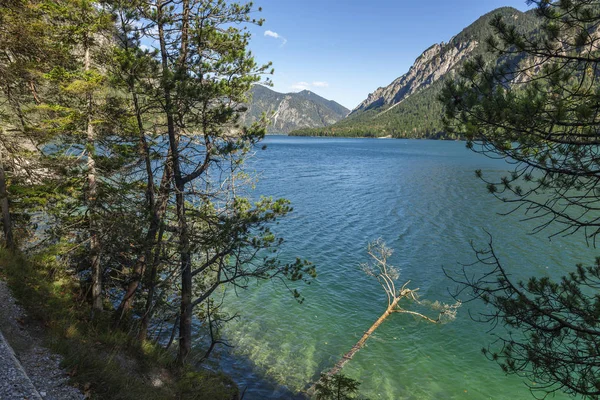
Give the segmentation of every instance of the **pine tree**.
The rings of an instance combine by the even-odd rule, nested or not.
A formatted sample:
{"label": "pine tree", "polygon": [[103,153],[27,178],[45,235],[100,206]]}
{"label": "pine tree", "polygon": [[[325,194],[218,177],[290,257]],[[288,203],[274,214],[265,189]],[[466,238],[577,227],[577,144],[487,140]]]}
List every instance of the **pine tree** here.
{"label": "pine tree", "polygon": [[[486,183],[490,192],[500,200],[513,205],[539,223],[535,233],[554,228],[550,235],[583,233],[590,244],[594,244],[600,230],[598,187],[600,180],[598,164],[600,85],[598,86],[600,2],[583,0],[556,1],[533,0],[543,24],[537,35],[524,35],[500,17],[493,19],[492,24],[496,34],[488,40],[488,46],[507,62],[491,66],[481,57],[466,64],[458,81],[447,83],[441,96],[446,109],[446,126],[448,131],[468,138],[468,146],[477,152],[510,160],[515,166],[511,174],[496,182],[477,172]],[[473,296],[492,306],[494,311],[482,319],[508,326],[515,334],[501,337],[501,349],[484,351],[490,358],[499,362],[505,372],[525,375],[538,384],[534,389],[549,392],[558,390],[592,399],[600,397],[600,295],[600,261],[596,261],[587,267],[580,265],[559,281],[534,277],[525,282],[515,282],[495,252],[490,238],[489,247],[477,252],[478,260],[487,268],[482,278],[474,278],[470,269],[459,279]]]}
{"label": "pine tree", "polygon": [[0,82],[0,120],[2,124],[0,132],[0,204],[2,211],[2,223],[6,247],[14,249],[16,245],[14,230],[14,222],[9,197],[11,183],[28,186],[36,174],[36,166],[31,157],[38,153],[36,146],[41,142],[31,129],[31,121],[26,110],[40,102],[39,92],[40,76],[59,53],[51,47],[52,27],[42,16],[48,2],[40,1],[30,1],[14,0],[3,2],[0,12]]}
{"label": "pine tree", "polygon": [[282,273],[293,279],[303,279],[302,271],[313,273],[312,267],[301,261],[288,265],[282,265],[269,256],[259,263],[253,263],[261,250],[271,248],[279,243],[268,228],[267,224],[291,211],[287,201],[264,199],[254,205],[236,194],[238,174],[248,152],[265,134],[265,124],[258,123],[250,127],[240,127],[239,122],[245,95],[270,67],[257,65],[247,48],[250,35],[244,24],[263,23],[251,17],[253,4],[229,4],[221,0],[205,2],[182,0],[173,4],[158,0],[145,16],[155,25],[160,69],[160,87],[156,95],[160,98],[169,148],[169,157],[173,172],[176,225],[172,228],[176,233],[180,266],[179,363],[184,363],[192,348],[192,321],[194,310],[209,301],[216,289],[226,284],[242,286],[251,277],[266,279]]}

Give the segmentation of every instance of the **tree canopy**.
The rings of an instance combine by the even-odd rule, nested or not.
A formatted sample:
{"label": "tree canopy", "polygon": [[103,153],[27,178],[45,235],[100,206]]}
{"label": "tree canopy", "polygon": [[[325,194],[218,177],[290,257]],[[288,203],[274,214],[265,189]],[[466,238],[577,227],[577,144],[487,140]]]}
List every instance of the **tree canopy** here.
{"label": "tree canopy", "polygon": [[[477,175],[485,181],[489,191],[501,201],[514,205],[513,212],[521,212],[538,223],[534,232],[540,234],[582,236],[593,247],[600,232],[600,199],[597,189],[600,177],[598,146],[600,139],[600,87],[598,83],[600,62],[600,2],[589,0],[531,0],[543,22],[536,35],[523,35],[508,21],[499,16],[490,22],[495,34],[487,40],[488,49],[504,59],[504,63],[491,65],[482,57],[466,63],[458,79],[446,83],[440,98],[445,107],[445,126],[448,131],[466,137],[468,147],[487,156],[506,159],[513,167],[511,172],[498,181],[477,170]],[[485,321],[504,324],[516,333],[512,335],[499,333],[501,347],[483,351],[499,363],[505,372],[523,374],[538,383],[535,389],[549,392],[560,390],[594,399],[600,397],[600,261],[591,261],[588,266],[580,265],[557,282],[545,277],[533,277],[525,282],[514,282],[509,272],[514,266],[503,265],[490,240],[488,248],[477,251],[478,261],[486,267],[485,272],[475,278],[470,268],[466,268],[462,277],[454,278],[464,284],[463,291],[493,306],[493,311],[482,317]]]}
{"label": "tree canopy", "polygon": [[[251,35],[247,26],[263,24],[253,16],[261,10],[251,4],[219,0],[85,1],[9,0],[0,7],[0,121],[0,196],[6,245],[46,255],[80,281],[82,303],[89,303],[92,319],[112,320],[112,327],[132,330],[141,344],[149,334],[167,348],[174,342],[179,345],[178,360],[181,367],[186,363],[199,330],[210,336],[200,358],[207,358],[216,345],[224,342],[219,329],[230,318],[220,310],[226,287],[244,288],[250,279],[265,280],[276,277],[305,281],[316,274],[311,264],[301,259],[285,264],[278,259],[277,247],[282,243],[269,226],[292,210],[288,200],[265,197],[250,199],[239,195],[239,189],[252,184],[254,179],[244,172],[244,162],[265,134],[266,122],[263,118],[247,128],[239,122],[252,83],[267,82],[272,66],[257,64],[248,48]],[[38,217],[38,222],[15,220],[16,210]],[[164,326],[170,326],[170,340],[165,339]],[[201,327],[192,332],[193,317]],[[292,287],[289,291],[301,301],[300,294]],[[22,230],[12,233],[17,223]]]}

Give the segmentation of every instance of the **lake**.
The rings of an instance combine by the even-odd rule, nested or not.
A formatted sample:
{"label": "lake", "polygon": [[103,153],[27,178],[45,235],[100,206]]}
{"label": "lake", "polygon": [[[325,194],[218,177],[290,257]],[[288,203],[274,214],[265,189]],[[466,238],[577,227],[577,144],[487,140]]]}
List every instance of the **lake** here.
{"label": "lake", "polygon": [[[551,231],[528,235],[535,223],[523,220],[523,214],[497,215],[509,209],[488,194],[485,185],[473,173],[478,168],[489,176],[501,176],[509,167],[503,160],[492,160],[467,150],[463,142],[400,140],[303,138],[270,136],[264,142],[266,150],[258,150],[248,169],[257,173],[260,179],[253,193],[290,199],[295,211],[274,227],[274,231],[286,239],[281,251],[282,259],[306,258],[316,264],[318,277],[312,284],[298,286],[306,300],[299,305],[280,282],[253,283],[247,291],[229,292],[228,311],[239,313],[240,318],[227,325],[226,334],[235,347],[231,354],[221,351],[221,365],[246,392],[245,399],[288,398],[335,364],[385,310],[387,303],[385,294],[374,279],[365,275],[359,268],[359,263],[368,261],[367,243],[380,237],[395,251],[389,262],[401,269],[400,283],[410,280],[410,288],[420,288],[421,299],[453,303],[449,293],[455,286],[443,273],[442,266],[455,271],[475,259],[470,240],[484,247],[487,239],[484,229],[491,233],[502,262],[517,276],[549,274],[558,277],[578,262],[589,264],[597,253],[577,237],[547,239]],[[470,302],[460,308],[456,321],[442,325],[434,325],[404,314],[392,314],[380,327],[344,369],[343,373],[362,382],[361,393],[372,399],[522,399],[533,398],[521,377],[504,375],[499,366],[483,357],[480,349],[494,340],[489,326],[472,321],[468,312],[476,314],[484,306]]]}

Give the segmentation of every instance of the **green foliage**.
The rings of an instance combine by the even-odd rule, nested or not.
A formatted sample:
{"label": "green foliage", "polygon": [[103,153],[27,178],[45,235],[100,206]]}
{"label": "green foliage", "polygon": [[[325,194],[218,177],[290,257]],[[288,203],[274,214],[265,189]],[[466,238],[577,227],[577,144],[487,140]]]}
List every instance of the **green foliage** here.
{"label": "green foliage", "polygon": [[338,374],[331,376],[322,373],[320,380],[315,386],[315,398],[318,400],[343,400],[362,399],[367,400],[366,398],[359,395],[359,389],[360,383],[357,381],[342,374]]}
{"label": "green foliage", "polygon": [[[0,182],[0,193],[8,192],[12,222],[5,222],[5,227],[16,225],[29,235],[28,251],[44,260],[9,272],[17,295],[29,298],[32,312],[52,326],[52,340],[81,385],[91,382],[94,394],[106,398],[230,398],[238,393],[235,385],[220,376],[203,372],[191,373],[182,364],[179,375],[161,389],[147,389],[136,380],[155,364],[168,369],[169,346],[192,342],[192,314],[197,318],[200,333],[211,337],[203,359],[207,358],[216,344],[224,343],[218,331],[231,317],[224,313],[220,297],[228,287],[245,288],[252,279],[281,279],[308,282],[317,275],[313,264],[299,259],[287,264],[278,259],[278,247],[282,242],[270,227],[293,210],[287,200],[266,198],[253,202],[237,193],[241,188],[254,183],[244,169],[244,160],[266,133],[264,118],[244,128],[242,121],[243,106],[249,89],[271,71],[270,64],[258,65],[248,49],[250,34],[247,24],[261,25],[252,3],[241,4],[222,1],[152,1],[10,0],[0,11],[0,158],[0,172],[6,171],[6,184]],[[146,51],[141,43],[150,40],[161,50]],[[130,357],[139,359],[128,373],[122,372]],[[288,288],[291,295],[303,301],[296,287]],[[145,339],[149,333],[155,341],[151,346]],[[130,390],[122,389],[132,379]]]}
{"label": "green foliage", "polygon": [[[180,318],[181,304],[192,296],[202,328],[217,343],[219,324],[227,319],[212,296],[223,293],[218,288],[246,286],[251,279],[287,278],[291,281],[308,281],[315,276],[314,266],[303,260],[281,263],[276,249],[282,242],[269,227],[292,210],[285,199],[263,198],[254,203],[238,194],[239,188],[253,183],[243,169],[245,157],[265,135],[264,119],[242,128],[241,114],[248,90],[271,70],[270,64],[258,65],[247,48],[250,40],[249,24],[262,25],[262,20],[253,17],[255,9],[251,3],[240,4],[218,0],[203,2],[82,1],[13,0],[0,10],[0,109],[1,161],[8,160],[7,186],[12,218],[30,235],[31,254],[53,254],[59,264],[55,269],[72,272],[80,279],[80,294],[90,291],[94,308],[94,323],[76,315],[78,332],[104,324],[118,336],[122,329],[137,333],[142,339],[152,327],[157,341],[169,348],[162,327],[180,320],[191,324],[191,315]],[[191,268],[193,291],[182,294],[181,265]],[[163,52],[143,50],[142,41],[155,36],[157,30],[162,40],[154,42]],[[191,378],[181,384],[192,389],[198,382]],[[301,300],[296,288],[289,288],[292,295]],[[85,363],[95,370],[93,357]],[[58,304],[57,310],[67,309],[66,304]]]}
{"label": "green foliage", "polygon": [[[81,299],[84,295],[77,278],[56,261],[56,252],[50,251],[39,254],[32,259],[0,249],[0,277],[6,279],[14,295],[30,316],[46,327],[46,341],[51,348],[63,356],[63,367],[70,372],[72,382],[94,398],[99,399],[119,399],[123,400],[176,398],[185,399],[231,399],[238,391],[228,377],[206,371],[198,372],[186,372],[180,381],[171,369],[171,355],[161,347],[149,342],[139,343],[125,332],[113,330],[109,320],[97,320],[93,323],[89,322],[90,310],[88,304]],[[148,376],[160,377],[163,386],[157,387],[148,384]]]}
{"label": "green foliage", "polygon": [[[516,46],[526,46],[519,52],[524,61],[518,66],[520,75],[515,75],[515,65],[508,63],[498,65],[488,64],[481,57],[466,63],[459,80],[447,83],[440,97],[445,106],[447,131],[467,137],[470,148],[487,155],[515,160],[518,164],[514,171],[499,182],[487,182],[495,195],[503,201],[528,203],[531,214],[535,211],[541,224],[554,220],[561,226],[559,233],[585,230],[590,239],[598,233],[598,219],[595,213],[585,213],[597,199],[593,189],[597,185],[595,156],[597,148],[597,101],[600,91],[595,74],[588,59],[595,60],[598,55],[593,45],[579,54],[578,29],[570,26],[579,18],[576,14],[560,23],[559,39],[554,39],[557,21],[552,19],[543,24],[544,40],[517,35],[501,18],[493,21],[498,37],[498,50],[512,55]],[[548,57],[541,65],[534,65],[532,59],[534,55]],[[554,200],[550,202],[537,201],[540,194]],[[590,36],[588,45],[596,41],[595,37]],[[539,9],[542,14],[551,11]],[[567,49],[567,55],[561,55]],[[528,42],[524,45],[518,41]]]}
{"label": "green foliage", "polygon": [[239,397],[239,390],[233,381],[228,376],[221,374],[210,374],[205,372],[187,372],[177,381],[177,390],[182,399],[196,399],[200,400],[204,399],[227,400]]}
{"label": "green foliage", "polygon": [[[445,124],[447,131],[466,136],[468,148],[491,157],[507,159],[515,168],[501,179],[491,179],[478,170],[477,175],[486,183],[489,192],[503,202],[515,205],[513,212],[524,209],[528,218],[539,222],[533,233],[552,228],[549,236],[584,233],[585,240],[594,245],[600,230],[598,187],[600,180],[598,161],[600,92],[597,69],[599,61],[597,26],[600,21],[600,5],[598,1],[575,0],[553,2],[533,0],[542,23],[536,35],[525,35],[504,18],[495,18],[490,22],[496,36],[487,42],[495,54],[501,54],[502,64],[489,63],[482,56],[465,63],[458,80],[446,82],[440,96],[445,108]],[[513,334],[498,333],[500,348],[485,349],[483,353],[499,363],[505,372],[526,376],[538,384],[531,389],[541,391],[543,395],[558,390],[591,399],[600,399],[599,347],[600,343],[599,315],[600,263],[585,267],[578,265],[575,270],[557,281],[544,277],[533,277],[524,282],[514,282],[507,268],[496,255],[490,239],[489,248],[476,251],[479,263],[486,268],[481,278],[466,267],[458,281],[476,298],[491,306],[489,313],[482,316],[483,321],[507,326]]]}

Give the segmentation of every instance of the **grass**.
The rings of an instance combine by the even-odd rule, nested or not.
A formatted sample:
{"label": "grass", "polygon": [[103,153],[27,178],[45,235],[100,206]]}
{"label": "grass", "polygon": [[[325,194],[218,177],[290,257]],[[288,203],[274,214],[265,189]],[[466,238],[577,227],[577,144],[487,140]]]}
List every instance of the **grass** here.
{"label": "grass", "polygon": [[91,313],[86,301],[82,299],[78,281],[57,264],[54,257],[41,255],[30,258],[0,248],[0,278],[5,279],[19,303],[25,308],[29,316],[45,327],[45,340],[49,348],[64,357],[62,365],[71,375],[72,383],[94,399],[128,400],[139,399],[149,400],[160,399],[205,399],[209,400],[234,399],[238,397],[238,389],[228,376],[207,371],[177,371],[172,363],[173,357],[161,347],[150,342],[141,343],[125,331],[112,329],[110,315],[102,315],[91,320]]}

